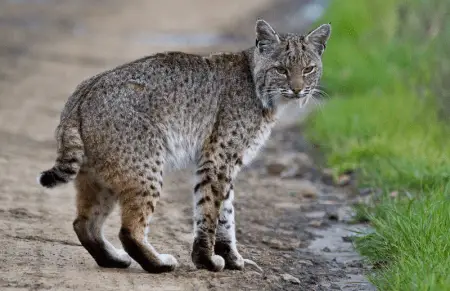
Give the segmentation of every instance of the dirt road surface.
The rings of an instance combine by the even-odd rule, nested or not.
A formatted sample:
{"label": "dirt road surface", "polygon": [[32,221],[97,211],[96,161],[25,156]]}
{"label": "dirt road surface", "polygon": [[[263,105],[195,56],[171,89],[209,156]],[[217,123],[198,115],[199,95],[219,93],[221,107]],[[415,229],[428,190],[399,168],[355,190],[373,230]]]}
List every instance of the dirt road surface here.
{"label": "dirt road surface", "polygon": [[[347,190],[324,184],[320,173],[307,155],[308,147],[302,139],[299,126],[282,126],[275,131],[269,144],[254,163],[240,175],[236,188],[237,233],[238,245],[242,255],[257,262],[263,269],[262,273],[250,266],[243,271],[228,271],[217,273],[196,270],[190,260],[192,239],[191,171],[177,172],[166,178],[162,200],[153,219],[149,239],[159,251],[176,255],[181,265],[174,273],[153,275],[146,273],[134,262],[128,270],[100,269],[78,241],[71,227],[75,214],[73,185],[45,191],[36,184],[37,173],[53,165],[56,147],[53,135],[62,108],[70,93],[80,81],[105,69],[162,50],[181,50],[195,52],[236,49],[252,45],[253,22],[260,13],[276,19],[278,13],[289,10],[290,6],[276,5],[274,0],[221,1],[201,0],[186,1],[166,0],[108,1],[5,0],[0,3],[0,290],[372,290],[361,275],[364,270],[350,243],[343,242],[342,237],[345,232],[339,209],[346,205],[349,195]],[[117,209],[105,225],[106,236],[118,247],[119,216]],[[287,160],[280,165],[272,161]],[[287,159],[288,154],[296,157]]]}

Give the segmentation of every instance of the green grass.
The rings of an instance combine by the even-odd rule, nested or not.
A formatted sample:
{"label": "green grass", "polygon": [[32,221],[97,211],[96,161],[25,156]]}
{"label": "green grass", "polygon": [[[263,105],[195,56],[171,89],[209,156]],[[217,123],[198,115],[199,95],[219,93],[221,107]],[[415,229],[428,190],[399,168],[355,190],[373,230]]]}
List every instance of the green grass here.
{"label": "green grass", "polygon": [[[321,22],[332,22],[333,32],[324,56],[324,73],[323,82],[326,90],[332,97],[323,108],[315,113],[307,122],[307,136],[325,149],[329,165],[338,173],[350,169],[358,169],[361,173],[360,184],[381,188],[386,195],[377,204],[365,209],[358,209],[358,213],[368,213],[374,232],[357,241],[357,249],[373,263],[381,266],[370,277],[373,283],[382,290],[450,290],[450,128],[450,84],[450,48],[450,19],[444,14],[450,10],[450,1],[442,0],[344,0],[333,0]],[[389,196],[390,191],[399,191],[399,196],[394,199]]]}
{"label": "green grass", "polygon": [[364,256],[368,257],[373,264],[382,266],[371,276],[371,280],[382,290],[450,290],[450,242],[450,213],[449,209],[450,195],[440,190],[411,200],[404,198],[398,200],[386,199],[378,207],[375,215],[370,217],[375,232],[364,237],[357,241],[358,248]]}

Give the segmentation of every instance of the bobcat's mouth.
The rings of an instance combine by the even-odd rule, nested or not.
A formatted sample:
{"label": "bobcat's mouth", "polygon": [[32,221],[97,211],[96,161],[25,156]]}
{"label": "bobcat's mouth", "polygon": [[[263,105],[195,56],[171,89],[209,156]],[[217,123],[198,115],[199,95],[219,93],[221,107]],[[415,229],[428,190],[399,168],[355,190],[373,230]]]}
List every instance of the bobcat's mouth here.
{"label": "bobcat's mouth", "polygon": [[[291,99],[308,99],[306,98],[310,95],[311,91],[309,88],[305,88],[298,92],[294,92],[294,91],[290,89],[288,90],[283,90],[282,92],[282,96]],[[303,102],[305,102],[304,100]]]}

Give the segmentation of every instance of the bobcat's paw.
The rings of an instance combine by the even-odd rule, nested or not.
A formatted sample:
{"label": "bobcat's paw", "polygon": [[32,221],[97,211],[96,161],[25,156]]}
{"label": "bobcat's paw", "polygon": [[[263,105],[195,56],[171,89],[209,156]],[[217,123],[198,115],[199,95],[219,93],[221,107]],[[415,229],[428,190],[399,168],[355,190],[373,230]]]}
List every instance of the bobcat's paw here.
{"label": "bobcat's paw", "polygon": [[211,257],[201,256],[193,257],[193,261],[197,269],[206,269],[210,271],[217,272],[219,272],[223,270],[225,266],[225,261],[221,256],[217,255],[212,255]]}
{"label": "bobcat's paw", "polygon": [[226,263],[225,267],[226,269],[235,270],[243,270],[245,262],[241,255],[237,254],[238,255],[230,256],[226,259]]}
{"label": "bobcat's paw", "polygon": [[244,268],[244,260],[241,255],[237,252],[235,245],[234,247],[228,242],[216,241],[215,248],[215,253],[221,256],[225,259],[225,267],[226,269],[237,270],[243,270]]}
{"label": "bobcat's paw", "polygon": [[178,262],[175,257],[169,254],[159,254],[158,257],[159,258],[161,262],[161,266],[167,267],[169,270],[170,271],[174,270],[178,265]]}
{"label": "bobcat's paw", "polygon": [[100,267],[107,268],[128,268],[131,264],[132,261],[130,257],[125,251],[121,250],[116,250],[116,252],[112,251],[108,251],[110,252],[105,251],[105,255],[95,257],[95,259],[97,263]]}

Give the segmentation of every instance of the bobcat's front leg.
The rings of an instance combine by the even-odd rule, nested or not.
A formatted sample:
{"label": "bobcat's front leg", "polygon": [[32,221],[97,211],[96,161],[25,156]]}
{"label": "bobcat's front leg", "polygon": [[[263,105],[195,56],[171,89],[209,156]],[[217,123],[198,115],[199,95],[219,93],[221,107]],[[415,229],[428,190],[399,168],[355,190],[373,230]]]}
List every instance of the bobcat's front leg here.
{"label": "bobcat's front leg", "polygon": [[192,259],[197,268],[202,269],[207,269],[211,271],[219,271],[223,270],[225,263],[224,259],[214,253],[215,236],[220,207],[223,199],[217,177],[213,172],[208,171],[204,173],[200,173],[199,180],[194,189],[194,240],[192,254]]}
{"label": "bobcat's front leg", "polygon": [[[195,205],[194,218],[194,240],[192,254],[192,259],[197,268],[207,269],[213,271],[221,271],[225,267],[226,261],[230,258],[229,253],[221,253],[224,257],[214,253],[216,241],[216,229],[221,235],[224,230],[229,231],[226,225],[219,225],[224,221],[219,218],[221,211],[223,201],[225,201],[227,211],[231,211],[229,205],[231,202],[232,174],[235,173],[236,162],[229,161],[225,161],[226,155],[219,152],[216,158],[211,154],[207,154],[201,159],[196,173],[198,182],[195,186],[194,191],[194,201]],[[230,236],[219,235],[220,243],[224,243],[225,236],[228,240]],[[230,213],[226,212],[226,217],[229,217]],[[233,226],[233,242],[234,240],[234,224]],[[227,265],[232,265],[230,260]],[[239,166],[242,163],[238,162]]]}
{"label": "bobcat's front leg", "polygon": [[216,236],[215,247],[214,246],[215,253],[221,256],[225,259],[225,268],[229,269],[233,269],[242,270],[244,267],[244,260],[242,256],[238,253],[236,245],[235,226],[235,213],[233,205],[234,195],[234,189],[233,185],[231,185],[220,210],[218,225],[216,232]]}

